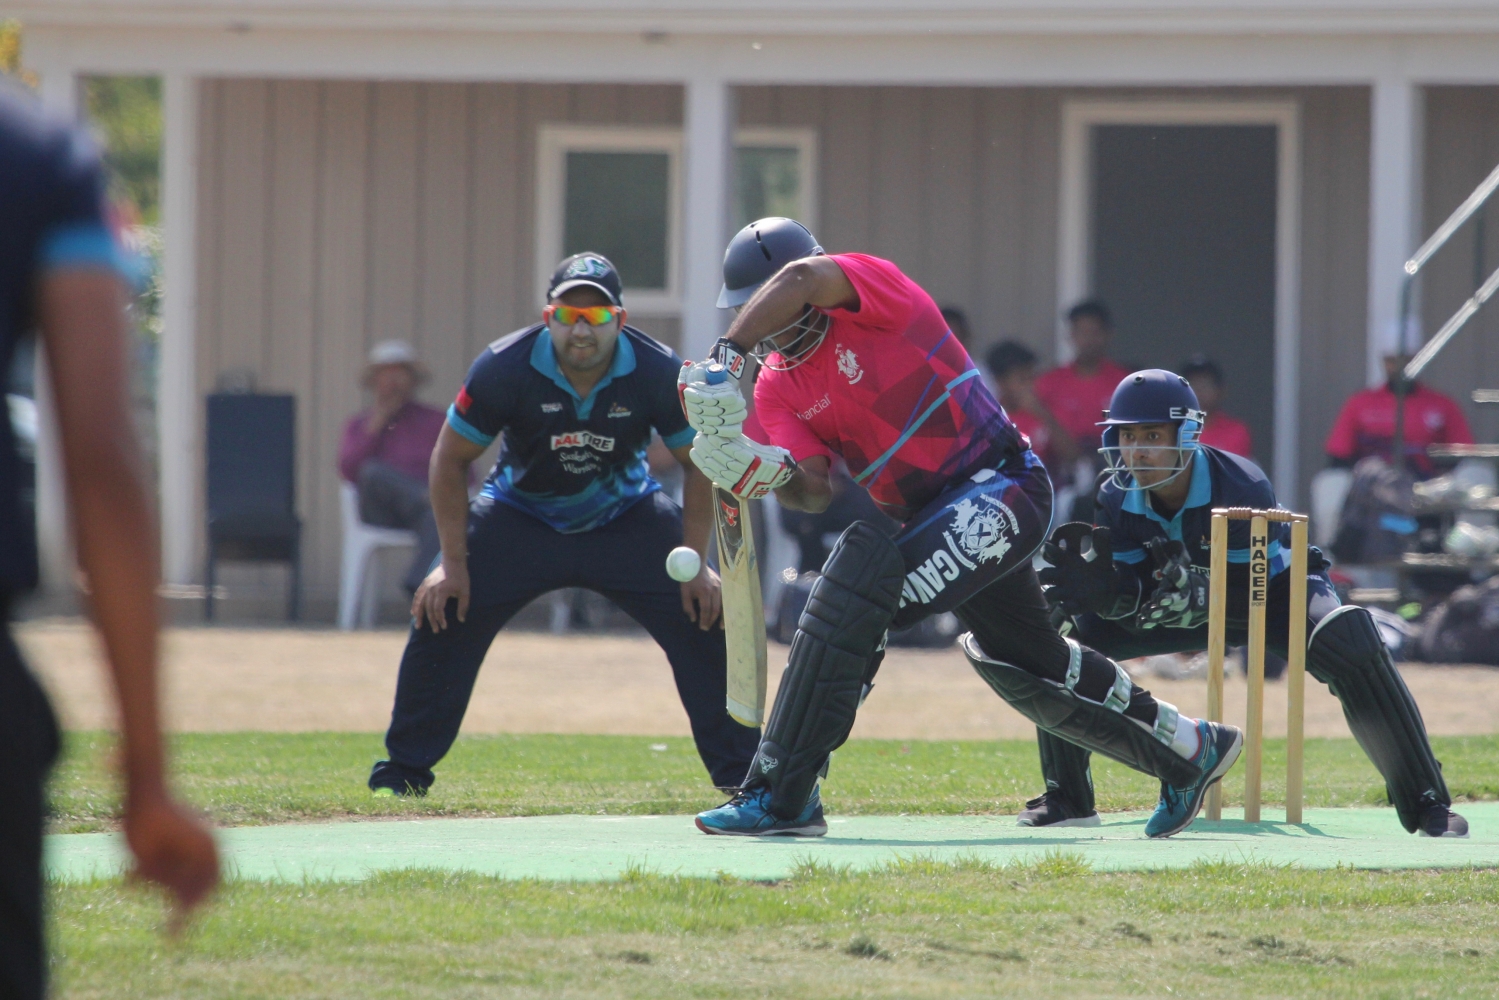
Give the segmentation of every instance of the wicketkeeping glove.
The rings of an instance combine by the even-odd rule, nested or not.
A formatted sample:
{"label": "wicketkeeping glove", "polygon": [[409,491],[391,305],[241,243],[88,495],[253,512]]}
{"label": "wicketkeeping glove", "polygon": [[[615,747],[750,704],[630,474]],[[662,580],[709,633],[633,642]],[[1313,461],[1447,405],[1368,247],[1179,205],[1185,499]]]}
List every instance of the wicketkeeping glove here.
{"label": "wicketkeeping glove", "polygon": [[743,499],[762,498],[791,479],[797,467],[788,450],[779,447],[759,444],[740,434],[734,438],[724,438],[700,432],[695,438],[691,451],[692,460],[715,485]]}
{"label": "wicketkeeping glove", "polygon": [[[1047,588],[1048,601],[1069,616],[1091,613],[1114,617],[1120,602],[1120,586],[1112,555],[1112,545],[1109,529],[1080,522],[1069,522],[1058,527],[1043,548],[1043,557],[1051,565],[1039,571],[1039,579]],[[1092,542],[1092,550],[1084,555],[1082,549],[1083,541],[1090,538]]]}
{"label": "wicketkeeping glove", "polygon": [[739,437],[747,413],[747,406],[735,380],[731,378],[717,384],[707,382],[706,369],[711,362],[685,362],[680,372],[678,382],[679,396],[690,426],[698,433],[727,438]]}
{"label": "wicketkeeping glove", "polygon": [[1161,627],[1195,628],[1207,621],[1209,610],[1209,582],[1207,576],[1193,571],[1182,542],[1157,538],[1146,541],[1145,546],[1155,562],[1154,576],[1159,582],[1155,591],[1135,615],[1135,625],[1142,629]]}

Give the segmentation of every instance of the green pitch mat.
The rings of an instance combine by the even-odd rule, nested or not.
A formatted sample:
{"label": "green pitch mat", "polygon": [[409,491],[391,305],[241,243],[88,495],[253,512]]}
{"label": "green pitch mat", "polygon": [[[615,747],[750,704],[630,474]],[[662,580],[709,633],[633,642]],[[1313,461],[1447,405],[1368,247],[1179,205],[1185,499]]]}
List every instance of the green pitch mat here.
{"label": "green pitch mat", "polygon": [[[228,871],[243,879],[299,881],[303,878],[354,881],[378,871],[415,868],[467,871],[516,878],[604,881],[638,869],[669,875],[710,877],[722,873],[749,879],[780,879],[805,860],[863,870],[901,858],[975,858],[999,864],[1060,851],[1081,855],[1097,870],[1144,870],[1185,867],[1200,861],[1243,861],[1315,868],[1378,868],[1499,867],[1499,802],[1460,804],[1475,833],[1468,840],[1418,838],[1404,833],[1392,809],[1310,809],[1299,827],[1273,821],[1253,826],[1231,818],[1215,824],[1200,819],[1187,832],[1161,842],[1143,838],[1144,813],[1108,814],[1101,828],[1032,830],[1016,827],[1011,816],[833,817],[828,836],[822,839],[705,837],[686,816],[613,817],[566,815],[521,818],[359,822],[233,828],[219,833]],[[73,834],[48,837],[47,864],[51,878],[69,882],[113,875],[122,870],[121,842],[116,834]],[[1284,813],[1265,810],[1272,821]]]}

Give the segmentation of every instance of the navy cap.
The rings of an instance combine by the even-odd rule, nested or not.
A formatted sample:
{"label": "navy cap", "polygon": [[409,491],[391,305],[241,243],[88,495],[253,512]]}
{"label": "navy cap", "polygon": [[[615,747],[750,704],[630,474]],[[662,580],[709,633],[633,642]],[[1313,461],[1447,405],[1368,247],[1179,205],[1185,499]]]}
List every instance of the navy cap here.
{"label": "navy cap", "polygon": [[549,302],[571,289],[579,287],[592,287],[605,294],[613,305],[622,305],[622,282],[613,264],[603,255],[593,252],[583,252],[564,259],[554,271],[550,281],[547,298]]}

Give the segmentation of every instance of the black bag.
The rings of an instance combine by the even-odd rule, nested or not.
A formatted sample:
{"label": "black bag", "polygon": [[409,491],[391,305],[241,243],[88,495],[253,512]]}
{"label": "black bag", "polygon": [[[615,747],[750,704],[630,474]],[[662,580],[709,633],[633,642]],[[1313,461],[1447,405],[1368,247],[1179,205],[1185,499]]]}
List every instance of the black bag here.
{"label": "black bag", "polygon": [[1359,461],[1354,468],[1354,478],[1344,503],[1331,551],[1339,561],[1356,564],[1376,563],[1398,560],[1401,554],[1414,548],[1419,526],[1414,513],[1414,479],[1408,472],[1395,470],[1381,458],[1372,456]]}
{"label": "black bag", "polygon": [[1460,588],[1430,612],[1423,623],[1420,636],[1416,646],[1421,660],[1434,663],[1465,663],[1499,665],[1499,575],[1483,583]]}

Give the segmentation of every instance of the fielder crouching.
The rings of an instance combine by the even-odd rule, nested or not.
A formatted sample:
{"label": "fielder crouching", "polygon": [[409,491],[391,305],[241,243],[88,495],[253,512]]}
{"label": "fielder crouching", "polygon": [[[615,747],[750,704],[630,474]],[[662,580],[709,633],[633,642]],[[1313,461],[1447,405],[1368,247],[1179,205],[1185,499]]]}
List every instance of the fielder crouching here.
{"label": "fielder crouching", "polygon": [[[1096,527],[1081,522],[1059,526],[1044,554],[1053,565],[1040,573],[1050,599],[1081,642],[1119,659],[1206,649],[1212,508],[1220,507],[1276,508],[1275,492],[1262,472],[1250,461],[1198,442],[1203,416],[1191,386],[1181,376],[1161,369],[1128,375],[1117,387],[1103,423],[1103,447],[1112,475],[1098,495]],[[1339,698],[1350,730],[1386,781],[1388,794],[1406,831],[1429,836],[1467,837],[1467,821],[1450,809],[1451,799],[1416,705],[1366,609],[1341,604],[1325,572],[1329,565],[1314,546],[1308,557],[1306,670]],[[1020,815],[1021,826],[1096,824],[1087,750],[1038,732],[1045,791]],[[1266,648],[1285,656],[1289,616],[1290,525],[1271,522],[1268,552],[1272,574],[1267,600]],[[1229,522],[1226,642],[1231,646],[1247,643],[1249,521]]]}
{"label": "fielder crouching", "polygon": [[[833,455],[844,458],[856,482],[905,527],[893,540],[863,521],[850,525],[830,554],[801,618],[758,753],[742,787],[728,804],[698,815],[697,826],[707,834],[818,836],[827,831],[817,787],[832,751],[844,742],[881,661],[887,629],[907,627],[932,614],[953,611],[970,631],[962,643],[975,668],[1001,697],[1049,731],[1153,775],[1171,790],[1146,828],[1150,836],[1168,836],[1192,822],[1207,788],[1231,767],[1242,745],[1238,729],[1189,719],[1134,684],[1115,662],[1057,634],[1031,562],[1051,520],[1052,493],[1045,469],[996,402],[929,296],[890,262],[859,254],[825,256],[808,229],[789,219],[763,219],[741,230],[727,248],[720,306],[740,313],[710,358],[733,377],[713,385],[706,364],[687,365],[678,378],[684,407],[696,432],[691,458],[717,485],[747,499],[775,492],[781,504],[817,513],[832,497],[828,472]],[[741,433],[747,406],[737,386],[752,350],[764,365],[754,389],[757,416],[774,444],[755,443]]]}
{"label": "fielder crouching", "polygon": [[[375,764],[368,783],[375,794],[424,795],[434,780],[433,769],[455,740],[481,663],[495,635],[518,610],[549,590],[581,586],[605,594],[650,633],[669,660],[700,756],[717,787],[736,786],[754,752],[759,733],[736,723],[725,711],[726,661],[718,578],[705,564],[695,580],[679,584],[668,577],[664,563],[670,549],[685,544],[703,553],[712,528],[711,485],[692,466],[687,454],[691,435],[678,402],[675,377],[681,362],[670,349],[625,324],[621,281],[611,262],[588,252],[564,259],[553,274],[543,321],[495,341],[476,358],[441,431],[431,464],[432,504],[442,548],[440,560],[415,593],[411,633],[402,659],[386,746],[390,758]],[[646,454],[653,427],[687,470],[680,509],[648,474]],[[504,442],[493,470],[471,506],[466,490],[469,465],[501,434]]]}

